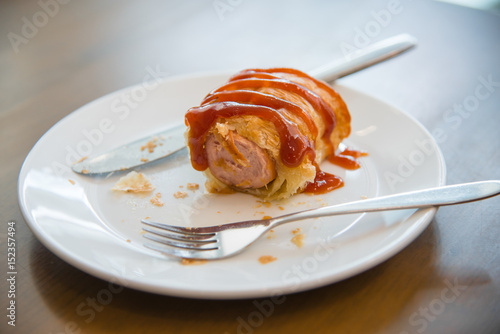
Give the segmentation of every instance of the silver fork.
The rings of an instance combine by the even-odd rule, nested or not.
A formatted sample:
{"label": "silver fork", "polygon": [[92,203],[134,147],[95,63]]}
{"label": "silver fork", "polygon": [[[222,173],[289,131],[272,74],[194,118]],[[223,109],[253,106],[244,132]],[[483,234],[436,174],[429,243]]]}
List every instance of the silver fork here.
{"label": "silver fork", "polygon": [[157,243],[145,243],[144,246],[170,256],[179,258],[212,260],[224,258],[238,254],[253,243],[266,232],[280,225],[294,221],[312,218],[337,215],[392,210],[432,207],[459,204],[483,199],[500,194],[500,181],[496,180],[478,182],[439,187],[374,198],[297,212],[263,220],[252,220],[207,227],[186,227],[174,226],[142,219],[144,225],[144,237]]}

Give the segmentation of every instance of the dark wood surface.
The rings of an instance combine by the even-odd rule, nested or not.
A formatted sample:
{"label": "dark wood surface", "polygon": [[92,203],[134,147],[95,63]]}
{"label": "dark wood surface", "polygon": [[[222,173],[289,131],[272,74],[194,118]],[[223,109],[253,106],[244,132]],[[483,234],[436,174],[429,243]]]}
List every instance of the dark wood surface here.
{"label": "dark wood surface", "polygon": [[[31,147],[56,122],[84,104],[112,91],[141,82],[148,67],[157,69],[165,75],[211,70],[239,69],[253,67],[287,66],[307,70],[344,56],[346,48],[363,46],[406,31],[420,40],[418,48],[393,60],[342,79],[343,83],[377,97],[406,111],[420,121],[437,138],[447,165],[447,184],[500,178],[500,17],[490,13],[428,1],[362,1],[341,3],[326,1],[174,1],[0,1],[1,42],[0,47],[0,197],[2,265],[0,298],[2,302],[1,333],[8,333],[338,333],[500,333],[500,198],[440,209],[428,228],[411,244],[391,259],[364,273],[330,286],[286,296],[268,312],[258,311],[267,299],[222,301],[193,300],[155,295],[125,288],[118,291],[107,305],[99,304],[83,315],[76,310],[83,303],[91,303],[109,284],[69,265],[47,250],[35,237],[24,222],[17,202],[17,178],[22,164]],[[16,223],[17,262],[16,293],[16,327],[8,326],[7,225],[10,220]]]}

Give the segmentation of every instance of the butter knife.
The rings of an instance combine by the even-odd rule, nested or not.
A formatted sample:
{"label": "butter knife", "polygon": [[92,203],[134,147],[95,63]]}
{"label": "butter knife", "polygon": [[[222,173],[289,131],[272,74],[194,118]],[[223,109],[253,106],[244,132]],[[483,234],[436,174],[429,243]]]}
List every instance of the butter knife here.
{"label": "butter knife", "polygon": [[110,173],[116,171],[123,171],[135,167],[149,163],[168,156],[187,148],[186,147],[184,135],[186,127],[183,123],[150,136],[142,138],[104,153],[95,157],[90,157],[76,163],[72,167],[73,171],[82,174],[89,174],[89,175]]}
{"label": "butter knife", "polygon": [[[127,144],[95,157],[90,157],[76,163],[72,167],[73,171],[82,174],[94,175],[126,170],[153,162],[185,149],[184,133],[186,129],[184,123],[170,128],[163,131]],[[391,58],[416,46],[416,39],[408,34],[401,34],[373,44],[365,48],[355,51],[341,59],[327,64],[309,72],[310,75],[319,79],[330,82]]]}

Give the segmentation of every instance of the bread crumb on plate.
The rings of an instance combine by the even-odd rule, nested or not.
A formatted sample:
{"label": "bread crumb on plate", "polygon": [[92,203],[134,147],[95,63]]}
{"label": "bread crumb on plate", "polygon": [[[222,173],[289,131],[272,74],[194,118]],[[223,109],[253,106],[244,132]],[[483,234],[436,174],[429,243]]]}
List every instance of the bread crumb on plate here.
{"label": "bread crumb on plate", "polygon": [[149,179],[143,174],[132,171],[125,176],[119,179],[119,181],[113,186],[112,190],[118,191],[129,192],[148,192],[153,190],[154,188]]}
{"label": "bread crumb on plate", "polygon": [[204,259],[198,260],[200,259],[188,259],[184,258],[181,260],[181,264],[184,265],[201,265],[206,263],[208,261]]}
{"label": "bread crumb on plate", "polygon": [[305,234],[296,234],[291,240],[291,242],[295,244],[298,248],[302,248],[304,244],[304,240]]}
{"label": "bread crumb on plate", "polygon": [[262,264],[267,264],[271,262],[273,262],[277,260],[277,258],[269,255],[266,255],[259,257],[258,261]]}
{"label": "bread crumb on plate", "polygon": [[154,205],[160,207],[164,205],[164,203],[161,199],[161,193],[158,193],[150,199],[150,202]]}
{"label": "bread crumb on plate", "polygon": [[178,191],[173,194],[175,198],[179,199],[180,198],[185,198],[189,195],[185,192],[181,191]]}
{"label": "bread crumb on plate", "polygon": [[87,156],[83,156],[83,157],[79,159],[79,160],[74,163],[75,164],[80,163],[87,159],[88,157]]}
{"label": "bread crumb on plate", "polygon": [[256,208],[257,207],[259,207],[263,205],[268,208],[270,208],[272,204],[270,203],[272,202],[266,201],[257,200],[256,202],[261,204],[257,204]]}
{"label": "bread crumb on plate", "polygon": [[153,153],[155,148],[157,147],[156,141],[157,143],[158,139],[157,137],[153,137],[153,139],[147,142],[146,145],[141,146],[141,151],[143,151],[147,148],[149,153]]}

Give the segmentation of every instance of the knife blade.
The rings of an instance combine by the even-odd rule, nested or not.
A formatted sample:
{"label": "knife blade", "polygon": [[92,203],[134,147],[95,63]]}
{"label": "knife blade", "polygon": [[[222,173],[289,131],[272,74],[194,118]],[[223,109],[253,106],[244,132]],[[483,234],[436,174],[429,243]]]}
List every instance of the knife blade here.
{"label": "knife blade", "polygon": [[[140,139],[95,157],[86,159],[76,163],[72,166],[73,171],[82,174],[94,175],[126,170],[153,162],[186,148],[183,134],[186,129],[184,124],[164,130],[156,134]],[[356,51],[339,60],[327,64],[309,72],[312,76],[325,81],[330,82],[396,56],[416,46],[417,41],[413,36],[406,34],[401,34],[373,44],[365,48]]]}
{"label": "knife blade", "polygon": [[76,163],[72,167],[73,171],[82,174],[103,174],[118,171],[126,170],[158,160],[186,148],[184,133],[186,129],[185,125],[181,124],[150,136],[142,138],[117,148],[113,149],[108,152],[92,158],[88,158]]}

